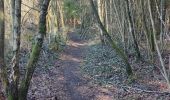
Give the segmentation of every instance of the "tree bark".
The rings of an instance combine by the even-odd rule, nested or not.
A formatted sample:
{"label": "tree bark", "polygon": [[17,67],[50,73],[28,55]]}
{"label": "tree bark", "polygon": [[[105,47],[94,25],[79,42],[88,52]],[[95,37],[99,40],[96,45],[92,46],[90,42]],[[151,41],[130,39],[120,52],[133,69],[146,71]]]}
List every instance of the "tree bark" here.
{"label": "tree bark", "polygon": [[123,50],[118,47],[109,34],[102,23],[100,19],[96,8],[95,7],[93,0],[89,0],[94,13],[97,21],[99,25],[99,26],[101,29],[103,33],[104,36],[105,34],[105,36],[111,44],[112,48],[115,49],[115,50],[123,60],[125,62],[126,66],[126,71],[128,75],[128,76],[132,76],[133,74],[132,69],[128,61],[128,59],[126,55],[123,51]]}
{"label": "tree bark", "polygon": [[14,11],[13,18],[14,25],[13,28],[13,37],[14,35],[13,40],[14,38],[13,43],[14,43],[13,46],[13,51],[14,55],[12,59],[12,64],[11,81],[12,79],[10,86],[11,90],[10,88],[9,95],[8,94],[9,98],[14,98],[12,99],[17,100],[18,98],[18,87],[20,75],[19,68],[19,62],[20,58],[19,60],[20,45],[20,41],[21,27],[21,0],[17,0],[13,1],[14,3],[13,7],[15,8],[11,9]]}
{"label": "tree bark", "polygon": [[[102,2],[104,2],[102,0],[98,0],[97,3],[97,9],[99,18],[102,24],[104,23],[103,8],[104,10],[103,6]],[[103,34],[102,30],[100,30],[100,39],[103,44],[105,43],[105,38]]]}
{"label": "tree bark", "polygon": [[13,43],[14,39],[14,33],[13,35],[14,31],[14,22],[15,10],[15,0],[10,0],[11,2],[10,1],[11,5],[11,15],[12,21],[11,25],[12,29],[11,28],[12,32],[12,45],[14,45],[14,41]]}
{"label": "tree bark", "polygon": [[4,59],[4,48],[5,34],[5,19],[4,15],[5,17],[4,12],[4,0],[0,0],[0,78],[4,88],[7,93],[7,90],[9,89],[7,89],[9,85],[8,76],[7,77],[7,72]]}
{"label": "tree bark", "polygon": [[4,12],[4,0],[0,0],[0,58],[4,60],[4,39],[5,37],[4,38],[5,32],[5,25]]}
{"label": "tree bark", "polygon": [[141,56],[140,51],[138,45],[135,34],[135,29],[132,17],[131,10],[130,12],[131,7],[129,1],[130,0],[126,0],[127,8],[129,20],[131,31],[133,39],[133,40],[135,46],[135,50],[137,55],[137,59],[138,57],[140,60]]}
{"label": "tree bark", "polygon": [[60,16],[60,17],[62,28],[63,31],[65,28],[64,16],[63,5],[63,1],[62,0],[58,0],[57,3],[58,8]]}
{"label": "tree bark", "polygon": [[28,60],[27,66],[26,73],[23,81],[22,82],[20,87],[19,100],[26,100],[27,96],[27,93],[29,88],[30,82],[32,78],[32,76],[36,67],[36,64],[38,60],[41,50],[41,49],[45,35],[46,35],[46,17],[49,4],[50,0],[44,0],[41,8],[39,20],[39,31],[36,38],[35,44],[33,46],[29,61]]}
{"label": "tree bark", "polygon": [[152,12],[150,3],[152,2],[150,0],[146,0],[148,1],[148,6],[150,17],[151,22],[152,26],[153,33],[154,35],[153,36],[156,49],[156,50],[158,54],[159,60],[162,67],[162,74],[165,79],[167,83],[169,88],[170,88],[170,80],[167,72],[165,66],[161,53],[157,42],[156,35],[156,30],[154,21]]}

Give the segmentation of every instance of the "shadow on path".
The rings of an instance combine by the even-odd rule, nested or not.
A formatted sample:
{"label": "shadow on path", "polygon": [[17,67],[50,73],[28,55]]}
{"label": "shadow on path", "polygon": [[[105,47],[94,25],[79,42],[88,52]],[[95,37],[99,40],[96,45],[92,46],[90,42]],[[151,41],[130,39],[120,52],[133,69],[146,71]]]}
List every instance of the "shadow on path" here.
{"label": "shadow on path", "polygon": [[71,32],[72,33],[68,33],[69,40],[68,45],[64,51],[61,55],[61,59],[60,57],[62,64],[61,71],[63,72],[63,76],[65,80],[65,86],[67,90],[66,92],[71,100],[112,100],[107,90],[104,91],[106,92],[100,93],[100,90],[97,89],[97,87],[94,87],[90,85],[89,86],[90,79],[84,77],[81,73],[80,68],[81,64],[83,61],[83,56],[87,55],[86,54],[86,50],[88,42],[84,40],[81,40],[79,36],[75,33]]}
{"label": "shadow on path", "polygon": [[67,34],[69,39],[67,45],[63,51],[60,55],[60,57],[56,62],[54,67],[48,69],[48,72],[44,74],[33,77],[32,81],[33,81],[30,91],[29,96],[32,97],[36,97],[29,100],[113,100],[113,93],[108,90],[96,85],[93,84],[89,81],[91,80],[81,73],[81,71],[80,67],[83,62],[83,58],[86,54],[86,49],[88,46],[88,41],[80,39],[79,35],[73,32]]}

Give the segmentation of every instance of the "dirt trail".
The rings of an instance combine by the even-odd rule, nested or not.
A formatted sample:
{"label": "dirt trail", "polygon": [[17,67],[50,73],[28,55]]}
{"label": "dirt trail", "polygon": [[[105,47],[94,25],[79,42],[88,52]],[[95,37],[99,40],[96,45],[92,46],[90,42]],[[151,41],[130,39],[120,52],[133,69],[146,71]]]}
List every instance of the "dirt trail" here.
{"label": "dirt trail", "polygon": [[[68,97],[67,100],[104,100],[112,100],[108,92],[107,94],[107,90],[104,91],[100,90],[95,86],[89,85],[90,79],[84,77],[80,70],[80,66],[83,61],[83,55],[84,57],[86,53],[85,52],[87,45],[87,41],[84,41],[80,39],[79,38],[76,34],[77,33],[69,33],[68,36],[69,36],[69,40],[68,45],[64,51],[61,55],[61,61],[59,61],[60,65],[58,65],[62,68],[58,68],[61,70],[63,77],[65,81],[64,86],[66,89],[66,91],[65,92]],[[59,100],[64,98],[62,97],[61,97],[57,99],[59,99]]]}
{"label": "dirt trail", "polygon": [[32,85],[28,96],[30,100],[113,100],[112,93],[113,92],[108,91],[108,90],[90,83],[90,79],[86,77],[81,73],[80,66],[82,64],[83,60],[83,56],[87,55],[86,54],[85,52],[88,45],[86,44],[89,42],[81,40],[77,34],[75,33],[68,33],[69,40],[64,50],[60,55],[60,59],[56,61],[55,66],[51,68],[49,68],[47,72],[43,74],[37,74],[39,75],[33,77],[32,81]]}
{"label": "dirt trail", "polygon": [[[79,38],[78,34],[71,32],[73,33],[68,33],[69,40],[66,47],[65,48],[60,54],[60,55],[59,59],[53,60],[52,60],[55,64],[52,63],[52,66],[50,67],[45,68],[41,66],[38,66],[38,67],[34,74],[29,91],[28,96],[28,100],[132,100],[130,99],[139,100],[170,100],[170,94],[164,93],[159,93],[143,91],[140,90],[135,88],[125,88],[119,87],[112,85],[107,88],[97,85],[91,82],[92,80],[85,75],[81,73],[81,71],[80,67],[83,62],[83,58],[86,56],[88,48],[88,41],[82,40]],[[39,61],[40,63],[45,62],[49,62],[46,64],[51,64],[48,58],[46,56],[46,60]],[[2,99],[1,92],[0,93],[0,100]]]}

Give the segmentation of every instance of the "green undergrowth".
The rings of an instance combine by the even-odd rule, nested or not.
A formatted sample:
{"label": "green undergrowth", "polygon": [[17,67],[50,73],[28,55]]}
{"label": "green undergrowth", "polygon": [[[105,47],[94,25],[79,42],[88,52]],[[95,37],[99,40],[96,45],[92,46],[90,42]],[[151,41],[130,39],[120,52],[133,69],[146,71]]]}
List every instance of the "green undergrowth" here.
{"label": "green undergrowth", "polygon": [[123,83],[123,81],[127,79],[127,76],[125,72],[124,66],[125,66],[123,62],[114,51],[111,47],[107,46],[103,46],[101,43],[97,43],[99,44],[96,44],[89,46],[87,50],[87,54],[85,58],[84,62],[82,66],[82,71],[94,80],[94,82],[104,85],[111,84],[116,84]]}

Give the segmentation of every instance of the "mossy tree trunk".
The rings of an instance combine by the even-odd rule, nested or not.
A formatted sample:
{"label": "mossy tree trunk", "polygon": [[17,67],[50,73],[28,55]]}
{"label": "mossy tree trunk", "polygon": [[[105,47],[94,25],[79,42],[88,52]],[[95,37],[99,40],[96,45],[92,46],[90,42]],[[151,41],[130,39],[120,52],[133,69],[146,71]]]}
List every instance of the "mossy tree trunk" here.
{"label": "mossy tree trunk", "polygon": [[[33,47],[31,55],[27,65],[27,67],[24,79],[22,82],[19,82],[19,75],[20,77],[19,70],[19,58],[20,42],[21,24],[21,0],[14,0],[15,6],[13,6],[14,12],[15,13],[13,19],[14,25],[13,29],[14,39],[14,45],[13,50],[14,56],[12,60],[12,71],[10,79],[8,76],[4,60],[4,37],[5,32],[4,7],[4,0],[0,0],[0,78],[6,91],[7,100],[27,100],[27,95],[30,82],[32,78],[32,76],[36,67],[36,64],[38,60],[43,42],[44,38],[46,34],[46,19],[47,11],[50,0],[43,0],[43,1],[40,14],[39,23],[39,30],[38,34],[36,38],[36,42],[34,46]],[[20,83],[22,84],[19,84]]]}
{"label": "mossy tree trunk", "polygon": [[4,15],[5,17],[4,12],[4,0],[0,0],[0,78],[4,88],[7,92],[8,88],[7,90],[9,83],[7,76],[7,72],[4,60],[4,48],[5,34],[5,20]]}
{"label": "mossy tree trunk", "polygon": [[30,82],[32,78],[34,71],[36,67],[36,64],[38,60],[40,53],[44,38],[46,34],[46,18],[48,7],[50,0],[44,0],[41,8],[39,20],[39,30],[38,34],[36,38],[35,44],[33,46],[29,61],[28,62],[26,72],[24,78],[24,79],[21,83],[19,96],[19,100],[26,100],[27,96],[27,93],[29,88]]}
{"label": "mossy tree trunk", "polygon": [[95,7],[93,0],[89,0],[94,13],[97,21],[99,25],[99,26],[101,29],[103,33],[103,34],[108,40],[111,44],[112,48],[116,51],[123,60],[125,62],[126,66],[126,71],[128,75],[128,76],[132,76],[133,74],[132,69],[128,61],[128,57],[127,56],[122,49],[117,46],[115,42],[111,37],[110,35],[105,28],[101,21],[96,8]]}

